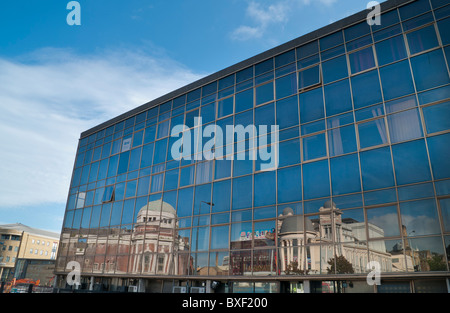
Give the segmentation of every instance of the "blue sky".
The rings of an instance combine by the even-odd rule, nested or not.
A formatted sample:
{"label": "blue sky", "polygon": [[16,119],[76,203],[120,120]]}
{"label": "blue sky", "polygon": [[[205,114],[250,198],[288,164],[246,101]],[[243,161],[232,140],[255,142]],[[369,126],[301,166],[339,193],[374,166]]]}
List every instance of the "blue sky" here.
{"label": "blue sky", "polygon": [[162,0],[131,0],[125,1],[107,0],[79,0],[81,11],[81,25],[69,26],[65,20],[70,11],[66,7],[68,0],[16,0],[0,2],[0,129],[0,224],[20,222],[29,226],[60,232],[78,138],[81,132],[168,92],[276,46],[364,9],[369,1],[361,0]]}

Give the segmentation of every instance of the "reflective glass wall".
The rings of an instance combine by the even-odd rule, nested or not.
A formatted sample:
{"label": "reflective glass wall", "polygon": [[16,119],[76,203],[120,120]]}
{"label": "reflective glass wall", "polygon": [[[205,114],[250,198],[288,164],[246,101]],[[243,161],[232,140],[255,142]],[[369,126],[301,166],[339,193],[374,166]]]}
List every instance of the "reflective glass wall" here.
{"label": "reflective glass wall", "polygon": [[[83,274],[217,276],[315,275],[368,273],[368,262],[376,261],[381,272],[403,273],[448,271],[450,256],[450,81],[449,72],[450,50],[450,7],[445,0],[420,0],[381,14],[381,25],[369,26],[365,20],[222,78],[80,139],[68,199],[56,271],[64,272],[69,261],[79,261]],[[198,147],[183,148],[181,160],[176,160],[172,152],[182,133],[173,133],[174,126],[185,124],[185,132],[198,137],[210,124],[225,129],[225,125],[279,125],[278,142],[260,140],[257,134],[248,133],[243,137],[215,132],[213,152],[222,152],[222,159],[207,159]],[[263,149],[276,149],[277,167],[262,171],[263,158],[251,159]],[[201,125],[196,124],[196,118],[201,117]]]}

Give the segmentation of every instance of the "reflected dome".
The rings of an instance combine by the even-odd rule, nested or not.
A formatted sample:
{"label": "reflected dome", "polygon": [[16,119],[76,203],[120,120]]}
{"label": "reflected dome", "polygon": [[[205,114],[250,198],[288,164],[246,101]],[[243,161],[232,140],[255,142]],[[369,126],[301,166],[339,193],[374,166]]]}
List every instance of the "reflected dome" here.
{"label": "reflected dome", "polygon": [[148,203],[139,210],[137,217],[137,222],[145,222],[148,218],[153,217],[163,217],[174,218],[176,215],[176,210],[169,204],[159,199],[159,200],[152,201]]}

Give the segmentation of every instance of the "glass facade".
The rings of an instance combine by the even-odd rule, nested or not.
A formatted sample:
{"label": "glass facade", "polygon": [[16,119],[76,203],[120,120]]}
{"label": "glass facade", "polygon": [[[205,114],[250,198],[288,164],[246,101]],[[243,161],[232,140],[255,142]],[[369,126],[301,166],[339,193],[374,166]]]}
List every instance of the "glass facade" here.
{"label": "glass facade", "polygon": [[[449,274],[450,254],[450,104],[450,5],[440,0],[419,0],[382,13],[380,25],[369,26],[364,20],[241,69],[182,94],[86,135],[80,139],[69,193],[57,264],[57,272],[68,272],[65,266],[71,260],[79,261],[84,276],[106,275],[121,277],[194,278],[247,277],[256,281],[262,277],[294,277],[360,274],[368,274],[368,262],[377,261],[382,273],[413,275],[418,272]],[[215,135],[214,149],[223,151],[223,158],[205,159],[195,146],[182,151],[183,159],[177,160],[171,152],[181,133],[174,136],[173,127],[182,124],[186,125],[184,133],[198,134],[212,124],[224,130],[226,125],[279,125],[279,142],[263,142],[250,133],[243,138]],[[249,158],[262,148],[274,149],[278,145],[277,168],[261,172],[259,164],[265,160]],[[201,117],[202,125],[195,124],[196,118]]]}

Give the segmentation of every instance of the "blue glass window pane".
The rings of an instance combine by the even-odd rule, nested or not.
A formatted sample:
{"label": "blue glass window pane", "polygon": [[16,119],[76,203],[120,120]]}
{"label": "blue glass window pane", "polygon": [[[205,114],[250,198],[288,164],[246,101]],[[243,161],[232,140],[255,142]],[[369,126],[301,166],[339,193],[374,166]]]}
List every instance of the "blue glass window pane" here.
{"label": "blue glass window pane", "polygon": [[231,206],[231,180],[225,180],[223,181],[217,182],[213,184],[213,197],[212,202],[213,200],[214,205],[212,208],[212,212],[220,212],[229,211]]}
{"label": "blue glass window pane", "polygon": [[449,101],[445,102],[430,106],[424,107],[422,108],[425,121],[427,133],[429,134],[450,129],[450,102]]}
{"label": "blue glass window pane", "polygon": [[253,67],[249,67],[236,73],[236,84],[237,84],[253,77],[253,72],[254,74]]}
{"label": "blue glass window pane", "polygon": [[160,174],[156,175],[153,175],[151,181],[151,193],[154,193],[162,191],[163,189],[164,174]]}
{"label": "blue glass window pane", "polygon": [[371,106],[366,108],[358,109],[360,110],[355,110],[355,119],[357,122],[365,120],[384,115],[385,114],[383,105],[382,104],[378,104],[378,105]]}
{"label": "blue glass window pane", "polygon": [[390,136],[392,144],[393,143],[413,139],[421,137],[423,134],[419,114],[417,109],[409,110],[393,114],[387,116],[388,123]]}
{"label": "blue glass window pane", "polygon": [[381,119],[378,119],[359,124],[358,126],[359,138],[360,147],[361,149],[373,146],[384,144],[388,142],[387,137],[385,121],[382,117]]}
{"label": "blue glass window pane", "polygon": [[318,63],[320,62],[320,59],[318,54],[314,55],[298,61],[297,64],[298,70],[303,69]]}
{"label": "blue glass window pane", "polygon": [[386,207],[373,208],[367,211],[367,219],[369,224],[378,228],[381,233],[370,232],[369,235],[371,237],[382,237],[399,236],[400,234],[398,218],[397,206],[390,206]]}
{"label": "blue glass window pane", "polygon": [[232,162],[231,160],[223,159],[221,160],[215,160],[215,179],[219,179],[232,176],[231,175],[231,166]]}
{"label": "blue glass window pane", "polygon": [[415,92],[409,65],[409,62],[405,60],[397,63],[380,68],[380,73],[381,81],[383,88],[384,99],[389,100],[413,93]]}
{"label": "blue glass window pane", "polygon": [[361,183],[360,178],[359,163],[357,154],[353,154],[349,155],[336,158],[331,158],[330,163],[331,170],[332,192],[333,195],[339,195],[361,191]]}
{"label": "blue glass window pane", "polygon": [[263,125],[269,126],[268,127],[268,131],[270,128],[270,126],[275,124],[275,108],[274,103],[272,103],[259,107],[255,109],[255,126],[257,127]]}
{"label": "blue glass window pane", "polygon": [[297,55],[298,59],[301,59],[317,53],[318,53],[318,41],[314,41],[310,43],[309,43],[298,48],[297,49]]}
{"label": "blue glass window pane", "polygon": [[128,168],[129,158],[130,152],[128,151],[125,152],[120,154],[120,156],[118,170],[117,174],[123,174],[123,173],[127,172]]}
{"label": "blue glass window pane", "polygon": [[179,180],[180,187],[185,186],[191,185],[194,183],[195,167],[195,166],[191,165],[193,166],[184,167],[180,169],[180,182]]}
{"label": "blue glass window pane", "polygon": [[240,152],[236,154],[233,163],[233,177],[249,174],[253,171],[253,159],[251,158],[250,151],[243,151],[245,152]]}
{"label": "blue glass window pane", "polygon": [[415,236],[436,234],[440,234],[440,230],[439,219],[437,213],[436,203],[434,199],[430,199],[428,200],[410,201],[408,202],[400,203],[400,210],[402,218],[402,224],[408,232],[408,236]]}
{"label": "blue glass window pane", "polygon": [[328,163],[327,159],[322,161],[309,163],[303,165],[303,181],[304,195],[304,199],[312,199],[321,197],[325,197],[330,195],[330,187],[329,174]]}
{"label": "blue glass window pane", "polygon": [[354,125],[350,125],[342,127],[333,129],[328,131],[328,138],[329,150],[330,156],[335,156],[348,153],[353,152],[357,150],[356,138]]}
{"label": "blue glass window pane", "polygon": [[440,181],[435,183],[436,189],[436,195],[440,196],[445,195],[449,195],[450,193],[450,180],[443,180],[445,181]]}
{"label": "blue glass window pane", "polygon": [[297,201],[302,200],[301,170],[301,166],[296,166],[278,170],[277,185],[278,203],[283,203]]}
{"label": "blue glass window pane", "polygon": [[286,65],[290,63],[295,62],[295,50],[293,49],[275,57],[275,67],[277,68]]}
{"label": "blue glass window pane", "polygon": [[169,128],[170,120],[167,120],[163,122],[158,124],[158,128],[157,139],[159,139],[165,137],[169,135]]}
{"label": "blue glass window pane", "polygon": [[419,27],[434,21],[432,20],[434,20],[433,16],[431,12],[424,14],[410,20],[406,21],[402,23],[403,27],[403,28],[405,32]]}
{"label": "blue glass window pane", "polygon": [[81,223],[81,228],[89,228],[89,225],[91,213],[92,208],[90,206],[89,208],[85,208],[83,211],[83,215]]}
{"label": "blue glass window pane", "polygon": [[398,193],[399,201],[411,200],[416,199],[431,197],[434,197],[434,191],[433,184],[431,183],[423,183],[425,184],[421,184],[415,185],[402,187],[398,188]]}
{"label": "blue glass window pane", "polygon": [[298,89],[304,89],[315,85],[320,83],[320,68],[317,64],[317,66],[312,67],[299,72],[298,77]]}
{"label": "blue glass window pane", "polygon": [[[419,104],[423,105],[441,100],[445,99],[450,98],[450,86],[446,86],[442,87],[423,92],[418,94]],[[449,52],[449,56],[450,58],[450,54]]]}
{"label": "blue glass window pane", "polygon": [[96,162],[91,164],[90,169],[88,182],[93,182],[97,179],[97,175],[99,166],[99,162]]}
{"label": "blue glass window pane", "polygon": [[375,66],[375,62],[374,58],[373,49],[371,45],[370,47],[357,51],[353,53],[349,54],[349,59],[351,70],[353,74],[372,68]]}
{"label": "blue glass window pane", "polygon": [[169,190],[176,189],[178,186],[178,174],[179,170],[177,169],[169,171],[167,171],[165,173],[165,179],[164,186],[164,190]]}
{"label": "blue glass window pane", "polygon": [[415,95],[411,95],[413,96],[410,96],[390,101],[385,103],[387,113],[392,113],[404,110],[411,108],[417,107],[417,103]]}
{"label": "blue glass window pane", "polygon": [[90,228],[96,228],[99,226],[99,222],[101,211],[101,207],[100,205],[98,206],[94,206],[92,210],[90,225]]}
{"label": "blue glass window pane", "polygon": [[286,97],[296,93],[297,91],[297,84],[296,75],[297,74],[293,73],[280,78],[276,80],[276,98],[278,99]]}
{"label": "blue glass window pane", "polygon": [[370,35],[368,35],[350,42],[347,42],[346,47],[347,47],[347,51],[349,52],[357,49],[368,45],[373,43],[372,36]]}
{"label": "blue glass window pane", "polygon": [[144,140],[144,144],[151,142],[155,140],[156,130],[156,125],[151,125],[153,126],[150,126],[145,129]]}
{"label": "blue glass window pane", "polygon": [[411,59],[411,63],[415,79],[417,90],[420,91],[432,88],[433,87],[442,85],[450,83],[448,72],[441,69],[446,68],[444,57],[442,51],[439,49],[434,51],[417,56]]}
{"label": "blue glass window pane", "polygon": [[306,124],[303,124],[301,127],[301,134],[304,135],[312,134],[317,132],[325,130],[325,119],[323,119],[321,120]]}
{"label": "blue glass window pane", "polygon": [[328,85],[324,87],[326,111],[327,116],[331,116],[337,114],[351,110],[352,110],[352,103],[349,82],[348,78],[347,79]]}
{"label": "blue glass window pane", "polygon": [[154,144],[153,143],[143,146],[142,153],[140,168],[144,168],[148,166],[152,165],[153,155],[153,150]]}
{"label": "blue glass window pane", "polygon": [[324,83],[329,83],[348,76],[348,71],[346,57],[345,55],[338,57],[328,61],[322,63],[322,67],[323,77]]}
{"label": "blue glass window pane", "polygon": [[131,150],[130,155],[130,159],[129,164],[128,171],[133,171],[139,169],[141,154],[142,147],[139,147],[139,148]]}
{"label": "blue glass window pane", "polygon": [[106,205],[102,205],[102,208],[100,220],[100,227],[104,227],[109,225],[112,206],[111,204],[104,204]]}
{"label": "blue glass window pane", "polygon": [[433,48],[439,45],[436,34],[435,29],[433,24],[424,28],[411,32],[407,34],[407,38],[411,54],[415,54],[420,52],[426,50]]}
{"label": "blue glass window pane", "polygon": [[400,35],[380,42],[375,45],[377,54],[378,62],[380,66],[399,60],[406,58],[407,54],[405,45],[404,40],[402,35]]}
{"label": "blue glass window pane", "polygon": [[[227,224],[226,226],[222,226],[214,227],[211,228],[211,241],[210,248],[213,249],[219,249],[228,248],[228,240],[223,240],[224,238],[228,238],[229,236],[229,227]],[[215,253],[212,254],[215,255]]]}
{"label": "blue glass window pane", "polygon": [[212,160],[210,161],[202,162],[197,164],[196,175],[196,184],[200,184],[209,182],[212,180],[213,174],[213,162]]}
{"label": "blue glass window pane", "polygon": [[329,129],[354,123],[354,121],[353,112],[347,112],[349,113],[342,114],[327,118],[327,126]]}
{"label": "blue glass window pane", "polygon": [[177,212],[177,216],[180,217],[192,216],[193,192],[193,188],[191,187],[189,188],[185,188],[178,191]]}
{"label": "blue glass window pane", "polygon": [[343,43],[343,36],[341,31],[339,31],[337,32],[322,38],[319,40],[320,44],[320,47],[322,51],[333,47]]}
{"label": "blue glass window pane", "polygon": [[394,186],[394,179],[391,156],[390,149],[387,147],[361,152],[360,154],[361,162],[361,166],[363,186],[364,190],[370,190]]}
{"label": "blue glass window pane", "polygon": [[383,22],[378,25],[375,24],[371,26],[373,32],[395,24],[400,22],[397,10],[392,10],[385,13],[381,14],[381,19]]}
{"label": "blue glass window pane", "polygon": [[321,56],[322,62],[333,58],[343,54],[345,53],[345,47],[344,45],[340,45],[331,49],[321,52]]}
{"label": "blue glass window pane", "polygon": [[354,105],[355,109],[360,108],[381,102],[382,101],[380,84],[378,76],[378,71],[374,70],[369,72],[358,75],[351,78],[352,89],[353,95]]}
{"label": "blue glass window pane", "polygon": [[136,192],[137,182],[136,180],[131,180],[133,181],[128,181],[126,185],[126,190],[125,197],[127,198],[134,197],[136,196]]}
{"label": "blue glass window pane", "polygon": [[194,196],[194,205],[193,209],[194,215],[203,214],[210,214],[212,205],[207,203],[211,203],[211,184],[203,184],[205,185],[200,185],[195,187]]}
{"label": "blue glass window pane", "polygon": [[291,140],[285,141],[279,143],[279,167],[283,167],[289,165],[300,163],[300,140],[299,138]]}
{"label": "blue glass window pane", "polygon": [[294,96],[281,100],[282,101],[277,101],[276,106],[276,122],[280,129],[282,129],[299,124],[298,101],[298,97]]}
{"label": "blue glass window pane", "polygon": [[431,176],[425,143],[423,140],[414,141],[392,146],[392,150],[397,183],[399,185],[430,180]]}
{"label": "blue glass window pane", "polygon": [[259,105],[273,100],[274,98],[273,82],[271,82],[266,84],[256,87],[255,91],[256,95],[256,105]]}
{"label": "blue glass window pane", "polygon": [[232,203],[232,210],[248,208],[252,207],[253,192],[253,188],[252,175],[246,176],[233,179],[233,185],[232,196],[233,194]]}
{"label": "blue glass window pane", "polygon": [[439,30],[440,35],[443,45],[445,45],[450,44],[450,18],[446,18],[446,19],[437,22],[437,23]]}
{"label": "blue glass window pane", "polygon": [[155,148],[154,159],[153,164],[157,164],[163,162],[165,162],[166,158],[167,146],[167,139],[162,139],[164,140],[156,141],[155,144]]}
{"label": "blue glass window pane", "polygon": [[430,10],[430,5],[428,0],[418,0],[406,5],[399,8],[400,16],[403,20],[404,20],[408,19]]}
{"label": "blue glass window pane", "polygon": [[311,121],[325,117],[324,116],[324,106],[323,99],[322,88],[318,88],[304,93],[299,94],[300,112],[300,117],[301,123],[305,123]]}
{"label": "blue glass window pane", "polygon": [[325,133],[320,133],[322,134],[312,135],[314,136],[305,137],[302,139],[303,143],[303,159],[304,161],[311,160],[322,157],[325,157],[327,154],[326,144]]}
{"label": "blue glass window pane", "polygon": [[449,133],[441,135],[427,138],[428,145],[430,156],[431,164],[435,180],[436,179],[446,178],[450,177],[450,161],[449,163],[450,147],[449,143],[450,141],[450,134]]}
{"label": "blue glass window pane", "polygon": [[[202,121],[203,125],[204,125],[215,120],[215,103],[211,103],[207,105],[206,105],[201,108],[201,113]],[[172,124],[172,128],[174,125],[178,125],[176,124]]]}
{"label": "blue glass window pane", "polygon": [[265,61],[259,63],[255,65],[255,76],[257,76],[264,73],[269,71],[273,69],[273,60],[272,58]]}
{"label": "blue glass window pane", "polygon": [[275,204],[276,200],[276,171],[268,171],[254,175],[254,205],[255,207],[268,205]]}
{"label": "blue glass window pane", "polygon": [[235,96],[235,109],[236,113],[238,113],[251,108],[253,107],[253,89],[248,89],[248,90],[238,93]]}
{"label": "blue glass window pane", "polygon": [[125,183],[119,183],[115,185],[115,201],[124,199],[125,191]]}
{"label": "blue glass window pane", "polygon": [[234,102],[233,104],[234,98],[232,97],[228,97],[230,98],[223,99],[217,102],[217,118],[220,118],[228,115],[233,114],[233,108]]}
{"label": "blue glass window pane", "polygon": [[344,29],[344,33],[346,41],[350,41],[370,33],[370,28],[369,24],[365,21],[350,27]]}

